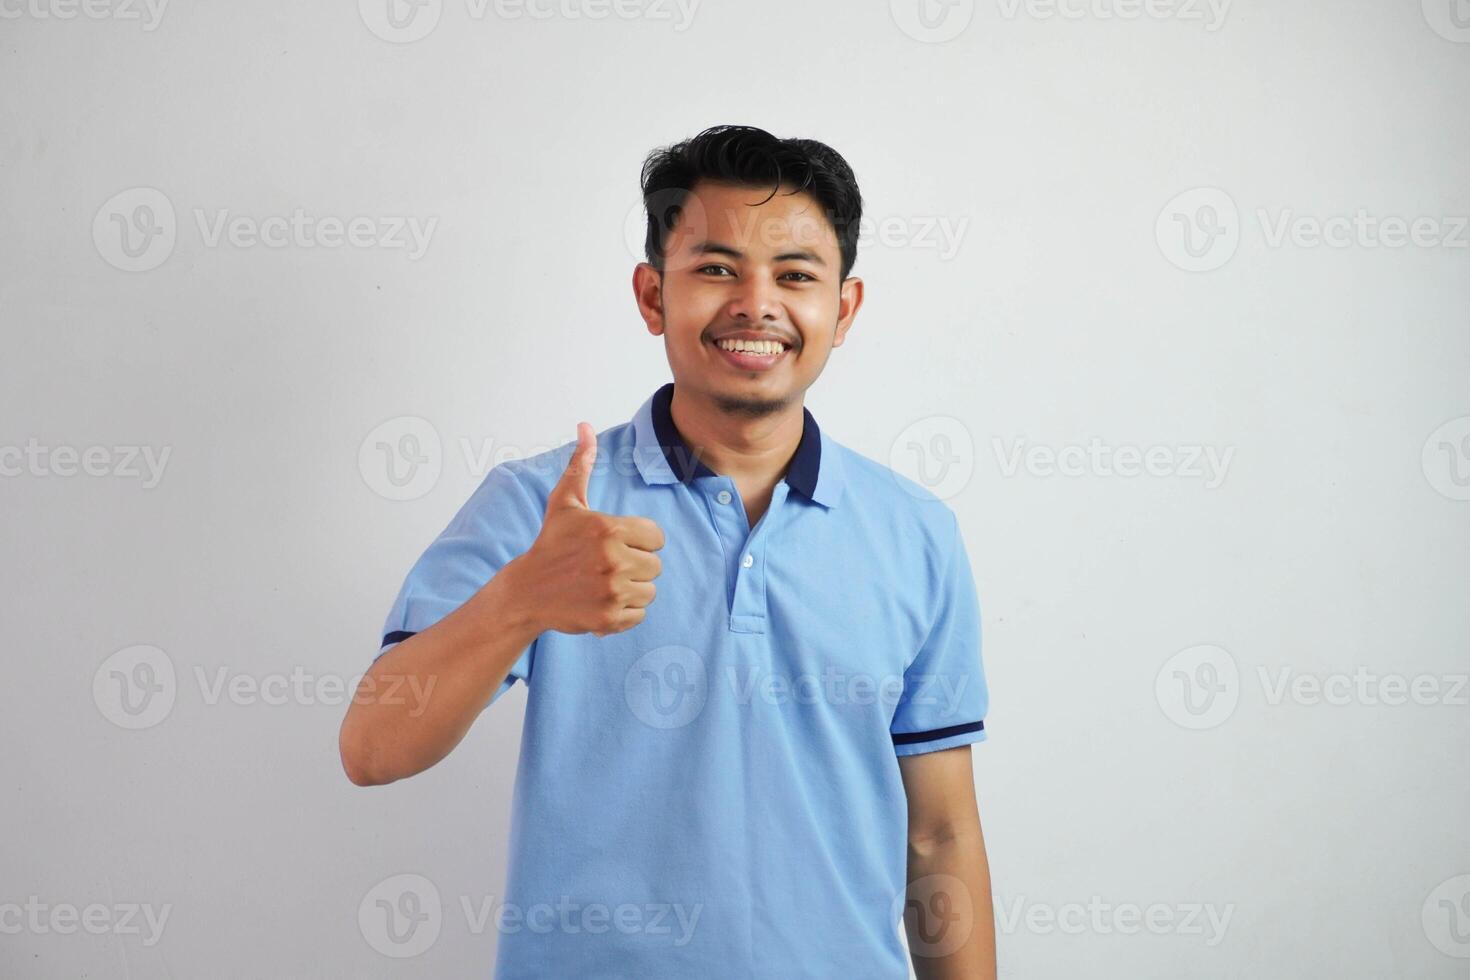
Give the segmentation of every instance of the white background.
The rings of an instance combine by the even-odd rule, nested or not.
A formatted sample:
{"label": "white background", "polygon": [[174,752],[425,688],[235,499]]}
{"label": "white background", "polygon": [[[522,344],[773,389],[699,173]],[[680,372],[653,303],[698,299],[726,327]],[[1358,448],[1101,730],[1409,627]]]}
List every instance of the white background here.
{"label": "white background", "polygon": [[[482,450],[529,454],[624,421],[669,373],[631,301],[639,166],[648,150],[729,121],[830,142],[855,168],[873,222],[857,263],[868,300],[807,402],[824,428],[850,447],[930,482],[960,515],[984,608],[991,738],[974,753],[1008,977],[1465,977],[1470,963],[1470,786],[1466,579],[1470,545],[1470,233],[1466,231],[1470,11],[1461,0],[1125,5],[932,4],[731,2],[611,8],[428,5],[393,30],[380,4],[201,3],[74,12],[60,0],[0,1],[0,510],[5,681],[0,719],[0,905],[43,904],[40,928],[0,909],[0,974],[10,977],[439,977],[488,975],[496,938],[462,910],[499,897],[524,689],[507,694],[439,767],[388,788],[353,788],[336,758],[342,697],[213,695],[218,680],[351,679],[371,662],[383,618],[408,567],[483,477]],[[234,244],[207,234],[221,215],[258,222],[299,210],[309,218],[434,221],[427,248]],[[358,919],[373,890],[398,874],[424,875],[443,900],[436,939],[417,957],[382,956]],[[440,442],[410,500],[397,500],[369,433],[399,435],[422,418]],[[136,648],[176,680],[144,727],[129,728],[111,679]],[[115,925],[60,934],[50,910],[95,903],[169,909],[160,939]],[[1334,245],[1312,244],[1311,226],[1359,216],[1421,221],[1419,242],[1389,248],[1361,221]],[[1088,448],[1163,447],[1156,472],[1123,476]],[[129,259],[116,220],[164,230]],[[1186,465],[1193,451],[1229,460],[1216,481]],[[124,447],[170,454],[156,482]],[[1393,705],[1391,674],[1434,695]],[[1338,704],[1291,684],[1304,674],[1324,679]],[[93,453],[93,475],[69,469],[63,447]],[[1127,931],[1129,904],[1169,925]],[[1222,936],[1189,908],[1230,916]]]}

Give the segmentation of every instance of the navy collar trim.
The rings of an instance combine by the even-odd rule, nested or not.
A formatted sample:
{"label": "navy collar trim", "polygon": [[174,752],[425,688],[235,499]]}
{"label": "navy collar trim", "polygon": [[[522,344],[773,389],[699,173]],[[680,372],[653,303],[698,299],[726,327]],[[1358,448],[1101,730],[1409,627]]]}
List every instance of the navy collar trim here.
{"label": "navy collar trim", "polygon": [[[665,459],[676,478],[686,483],[698,477],[717,475],[697,457],[681,436],[673,422],[670,409],[674,388],[674,382],[668,382],[658,389],[652,398],[651,413],[654,431]],[[785,480],[793,489],[814,500],[820,472],[822,435],[810,411],[803,406],[803,429],[801,439],[788,467]]]}

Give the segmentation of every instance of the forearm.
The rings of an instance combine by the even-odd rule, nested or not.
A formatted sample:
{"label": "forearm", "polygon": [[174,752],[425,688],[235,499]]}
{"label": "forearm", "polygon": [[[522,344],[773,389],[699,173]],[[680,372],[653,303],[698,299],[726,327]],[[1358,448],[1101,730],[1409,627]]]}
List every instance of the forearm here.
{"label": "forearm", "polygon": [[904,916],[913,966],[919,980],[993,980],[996,976],[995,929],[988,860],[978,819],[972,826],[963,825],[936,837],[911,840],[908,851],[907,877],[909,887]]}
{"label": "forearm", "polygon": [[380,785],[413,775],[435,765],[459,743],[509,673],[517,657],[542,631],[517,576],[516,560],[511,562],[467,602],[432,626],[403,641],[377,659],[362,680],[342,724],[339,741],[343,765],[350,779],[358,785]]}

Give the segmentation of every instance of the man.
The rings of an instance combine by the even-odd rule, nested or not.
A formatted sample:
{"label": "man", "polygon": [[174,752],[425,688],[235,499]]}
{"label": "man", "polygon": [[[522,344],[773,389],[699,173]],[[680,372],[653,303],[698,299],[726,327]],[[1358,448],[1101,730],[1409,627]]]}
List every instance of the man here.
{"label": "man", "polygon": [[641,177],[649,218],[645,261],[633,273],[634,296],[649,333],[662,339],[674,379],[645,400],[630,422],[597,433],[580,422],[575,444],[495,468],[411,571],[385,623],[384,648],[363,682],[366,692],[401,677],[433,691],[426,710],[364,697],[351,706],[340,733],[343,764],[354,784],[385,784],[429,768],[455,748],[480,712],[520,678],[528,688],[496,972],[499,978],[905,978],[908,972],[897,923],[903,917],[913,966],[921,978],[994,978],[995,966],[989,871],[977,812],[969,745],[983,739],[988,697],[980,659],[978,602],[960,529],[952,510],[921,487],[833,441],[804,406],[804,395],[846,337],[863,299],[863,282],[851,276],[862,202],[851,169],[833,149],[811,140],[780,140],[754,127],[717,127],[650,155]]}

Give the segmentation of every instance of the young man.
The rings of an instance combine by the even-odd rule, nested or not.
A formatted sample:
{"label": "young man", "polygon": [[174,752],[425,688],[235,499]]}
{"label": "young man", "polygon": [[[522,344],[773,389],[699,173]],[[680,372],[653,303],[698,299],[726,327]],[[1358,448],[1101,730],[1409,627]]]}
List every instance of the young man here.
{"label": "young man", "polygon": [[849,331],[863,299],[863,281],[851,277],[862,202],[851,168],[828,146],[744,127],[718,127],[649,156],[641,179],[649,216],[646,257],[633,274],[634,295],[649,333],[662,339],[674,380],[650,395],[627,423],[596,433],[580,422],[575,444],[496,467],[411,570],[385,623],[384,647],[364,681],[364,692],[406,676],[433,693],[426,710],[364,698],[350,707],[340,735],[343,766],[357,785],[385,784],[431,767],[458,744],[481,711],[520,678],[528,686],[496,976],[502,978],[906,978],[898,921],[904,919],[912,964],[920,978],[994,978],[994,932],[988,869],[973,785],[969,744],[983,739],[988,698],[980,654],[978,603],[966,552],[953,511],[921,487],[832,440],[804,406],[804,396]]}

